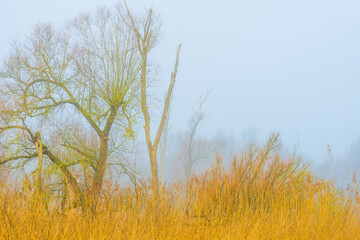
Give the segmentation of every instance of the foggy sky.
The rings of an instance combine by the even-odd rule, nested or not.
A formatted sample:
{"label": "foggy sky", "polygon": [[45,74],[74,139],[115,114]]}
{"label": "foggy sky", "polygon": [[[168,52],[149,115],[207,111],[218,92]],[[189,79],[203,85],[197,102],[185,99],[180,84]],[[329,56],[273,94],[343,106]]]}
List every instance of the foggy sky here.
{"label": "foggy sky", "polygon": [[[213,135],[222,132],[235,138],[240,137],[242,132],[250,127],[257,129],[260,137],[265,138],[271,131],[279,131],[285,144],[291,147],[298,144],[299,151],[315,162],[323,160],[326,156],[326,148],[329,143],[335,156],[342,156],[360,136],[360,0],[338,0],[248,0],[239,1],[183,0],[179,1],[159,0],[149,0],[135,1],[128,0],[129,6],[139,12],[151,6],[159,14],[162,25],[161,38],[155,51],[153,61],[158,64],[161,86],[166,87],[170,79],[170,72],[174,64],[176,47],[179,42],[183,44],[171,116],[171,123],[173,131],[184,129],[199,97],[206,92],[207,86],[213,90],[204,108],[205,113],[208,117],[202,124],[200,133],[204,135]],[[35,24],[47,22],[54,23],[57,27],[84,11],[94,11],[98,7],[104,5],[111,6],[119,1],[78,0],[74,1],[18,0],[6,1],[2,0],[0,4],[0,60],[4,58],[11,50],[10,43],[15,40],[24,40],[30,33]]]}

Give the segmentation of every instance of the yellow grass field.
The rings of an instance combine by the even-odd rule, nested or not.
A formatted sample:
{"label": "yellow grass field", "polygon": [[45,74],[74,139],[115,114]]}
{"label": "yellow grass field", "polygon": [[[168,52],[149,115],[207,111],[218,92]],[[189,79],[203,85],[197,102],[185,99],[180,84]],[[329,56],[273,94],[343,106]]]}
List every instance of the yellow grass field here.
{"label": "yellow grass field", "polygon": [[112,192],[105,195],[96,215],[85,209],[60,209],[56,201],[46,200],[37,192],[28,188],[25,193],[2,185],[0,208],[0,239],[106,239],[223,239],[310,239],[360,239],[359,197],[357,191],[344,193],[336,190],[330,183],[315,179],[302,162],[294,156],[283,160],[274,150],[273,143],[269,143],[262,148],[250,150],[234,158],[231,166],[225,167],[220,156],[216,158],[212,168],[200,175],[194,176],[186,187],[176,184],[162,188],[162,199],[152,199],[147,182],[138,181],[136,188],[132,187],[127,189],[113,188]]}

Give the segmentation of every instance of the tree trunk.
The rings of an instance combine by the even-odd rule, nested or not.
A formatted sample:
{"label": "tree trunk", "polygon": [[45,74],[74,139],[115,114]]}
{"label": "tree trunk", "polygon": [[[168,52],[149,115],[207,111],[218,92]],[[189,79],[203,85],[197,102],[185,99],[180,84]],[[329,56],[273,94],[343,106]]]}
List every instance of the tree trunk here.
{"label": "tree trunk", "polygon": [[36,185],[37,185],[38,192],[41,193],[42,191],[42,171],[43,153],[43,148],[41,139],[41,135],[40,132],[36,132],[35,139],[35,144],[36,150],[38,154],[39,163],[38,164],[37,181]]}
{"label": "tree trunk", "polygon": [[103,182],[106,166],[108,150],[108,138],[106,137],[101,137],[100,142],[100,148],[97,166],[96,165],[95,173],[93,181],[92,188],[91,193],[92,191],[92,197],[91,208],[94,213],[96,210],[96,205],[98,204],[101,190]]}
{"label": "tree trunk", "polygon": [[152,184],[153,198],[153,199],[157,200],[159,197],[159,183],[158,168],[156,156],[156,149],[150,147],[149,152],[151,167]]}

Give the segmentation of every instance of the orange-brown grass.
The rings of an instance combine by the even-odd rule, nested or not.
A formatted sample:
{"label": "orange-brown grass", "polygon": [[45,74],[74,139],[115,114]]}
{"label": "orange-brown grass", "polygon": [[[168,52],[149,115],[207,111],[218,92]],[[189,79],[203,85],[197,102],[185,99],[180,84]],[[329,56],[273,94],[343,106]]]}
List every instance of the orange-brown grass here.
{"label": "orange-brown grass", "polygon": [[75,209],[59,210],[56,204],[45,203],[44,197],[36,191],[20,192],[3,188],[0,197],[0,239],[355,239],[360,239],[360,220],[357,202],[337,190],[329,183],[315,179],[300,160],[292,157],[283,161],[277,152],[279,142],[274,135],[262,149],[251,148],[241,156],[235,156],[230,167],[225,168],[218,156],[213,167],[204,173],[193,177],[188,186],[183,187],[179,183],[162,188],[162,198],[154,202],[151,196],[148,184],[144,182],[139,182],[136,189],[120,189],[104,196],[96,214],[92,214]]}

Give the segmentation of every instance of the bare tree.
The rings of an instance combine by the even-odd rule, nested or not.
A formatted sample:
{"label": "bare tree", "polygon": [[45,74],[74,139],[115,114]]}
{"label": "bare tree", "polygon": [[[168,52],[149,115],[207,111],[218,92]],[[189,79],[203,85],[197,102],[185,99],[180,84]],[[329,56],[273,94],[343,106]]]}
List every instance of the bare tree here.
{"label": "bare tree", "polygon": [[[78,17],[62,31],[57,31],[50,25],[37,26],[27,41],[19,45],[14,45],[13,53],[6,59],[2,75],[3,80],[2,94],[6,97],[10,107],[1,111],[1,133],[7,133],[6,155],[1,160],[1,164],[17,161],[26,162],[40,157],[39,150],[42,154],[42,161],[49,161],[57,166],[65,177],[66,181],[82,202],[84,197],[77,179],[70,169],[77,165],[89,165],[92,182],[91,187],[93,206],[98,202],[109,157],[119,148],[120,141],[115,139],[125,139],[133,136],[135,123],[139,116],[140,106],[138,99],[140,92],[140,84],[139,77],[143,67],[143,53],[138,51],[137,46],[139,42],[138,37],[130,26],[123,21],[127,13],[122,11],[121,6],[115,9],[101,8],[96,15],[84,14]],[[90,149],[82,143],[87,142],[75,132],[77,123],[86,133],[92,133],[96,134],[95,149]],[[41,147],[36,151],[37,141],[34,133],[36,128],[40,128],[42,139]],[[50,139],[54,132],[58,133],[58,144],[52,143]],[[54,124],[47,124],[56,119],[60,127],[55,130]],[[73,157],[70,161],[65,160],[68,154]],[[148,25],[149,19],[141,20]],[[73,121],[67,121],[66,115]],[[147,91],[142,88],[141,92]]]}
{"label": "bare tree", "polygon": [[141,89],[141,107],[144,119],[144,124],[145,134],[149,158],[150,158],[153,195],[156,200],[159,196],[159,181],[157,157],[157,151],[167,116],[170,103],[171,96],[175,82],[177,73],[181,43],[178,46],[176,54],[176,59],[174,69],[171,75],[171,80],[166,95],[165,101],[159,126],[157,130],[155,138],[153,143],[151,136],[150,117],[148,107],[147,86],[149,81],[148,76],[148,60],[149,54],[157,39],[158,29],[154,20],[154,15],[151,9],[148,12],[146,21],[138,20],[132,15],[127,6],[126,5],[128,16],[129,22],[128,22],[137,38],[137,47],[141,56],[141,71],[140,75]]}
{"label": "bare tree", "polygon": [[188,131],[183,134],[179,134],[180,145],[178,146],[180,147],[177,154],[177,158],[182,164],[184,172],[185,178],[185,182],[189,183],[192,174],[194,169],[194,166],[203,160],[207,159],[218,149],[222,147],[222,143],[215,141],[210,141],[206,138],[196,137],[197,130],[201,122],[205,119],[205,115],[203,109],[203,104],[207,101],[209,94],[209,90],[205,96],[206,97],[201,97],[199,101],[199,108],[196,112],[195,109],[193,115],[190,120]]}
{"label": "bare tree", "polygon": [[[159,177],[161,182],[163,183],[165,182],[164,169],[166,153],[168,140],[169,131],[170,131],[169,123],[171,108],[171,106],[168,111],[168,115],[166,119],[165,124],[161,138],[160,143],[160,166]],[[172,97],[170,100],[170,106],[171,104]]]}

